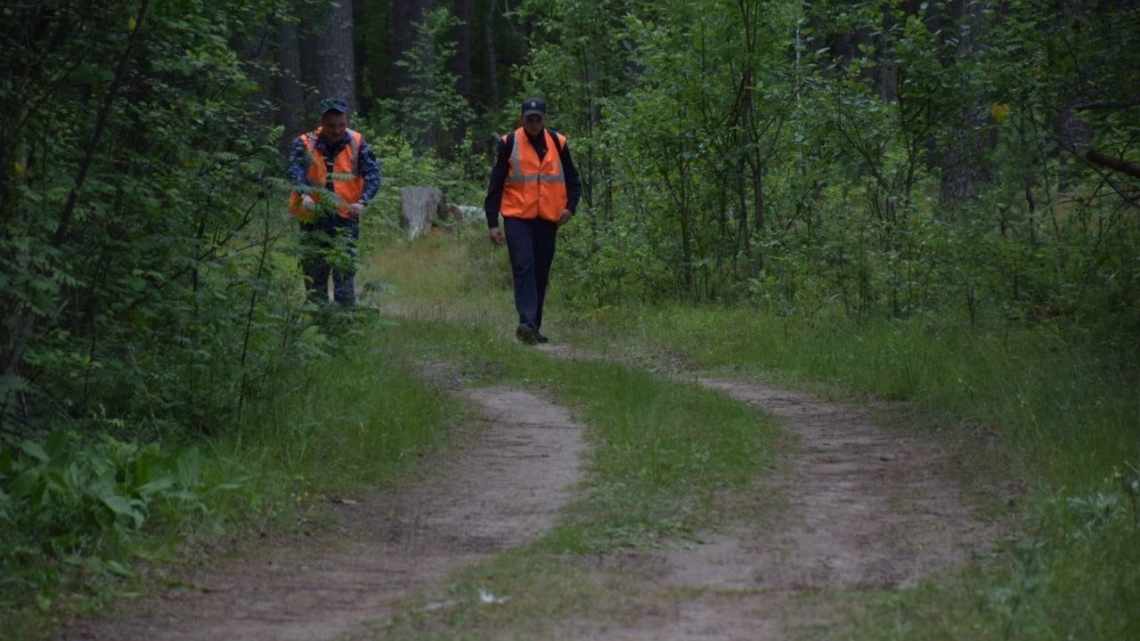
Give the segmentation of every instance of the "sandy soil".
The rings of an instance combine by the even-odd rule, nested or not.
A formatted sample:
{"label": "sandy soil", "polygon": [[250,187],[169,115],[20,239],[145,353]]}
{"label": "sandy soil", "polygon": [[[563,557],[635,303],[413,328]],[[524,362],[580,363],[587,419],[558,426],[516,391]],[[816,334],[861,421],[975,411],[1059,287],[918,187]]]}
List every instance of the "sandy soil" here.
{"label": "sandy soil", "polygon": [[952,469],[950,454],[928,437],[877,427],[866,408],[831,402],[753,382],[703,378],[697,382],[761,409],[780,420],[795,441],[777,473],[757,484],[742,513],[752,515],[724,531],[705,535],[700,545],[641,556],[641,565],[655,570],[645,589],[660,591],[668,605],[622,625],[577,625],[576,639],[688,641],[692,640],[751,641],[797,638],[810,629],[827,630],[840,623],[835,596],[844,591],[903,589],[938,571],[949,569],[988,548],[1001,534],[1001,525],[981,519],[966,501]]}
{"label": "sandy soil", "polygon": [[782,496],[786,504],[762,531],[737,530],[676,559],[674,577],[682,583],[720,587],[744,587],[778,591],[832,588],[888,588],[909,586],[932,572],[959,563],[993,539],[994,527],[977,519],[947,467],[949,455],[932,440],[876,427],[866,409],[844,404],[823,402],[810,396],[755,383],[701,378],[699,382],[759,408],[778,418],[800,441],[785,471],[766,487]]}
{"label": "sandy soil", "polygon": [[131,605],[129,614],[76,623],[65,629],[59,639],[123,641],[302,641],[331,639],[391,613],[393,605],[460,566],[528,542],[550,527],[578,478],[583,444],[580,427],[564,409],[529,393],[502,387],[462,392],[483,413],[486,425],[467,428],[469,444],[437,459],[417,482],[399,490],[338,506],[337,532],[308,540],[277,541],[240,558],[214,566],[182,580],[194,589],[170,590]]}

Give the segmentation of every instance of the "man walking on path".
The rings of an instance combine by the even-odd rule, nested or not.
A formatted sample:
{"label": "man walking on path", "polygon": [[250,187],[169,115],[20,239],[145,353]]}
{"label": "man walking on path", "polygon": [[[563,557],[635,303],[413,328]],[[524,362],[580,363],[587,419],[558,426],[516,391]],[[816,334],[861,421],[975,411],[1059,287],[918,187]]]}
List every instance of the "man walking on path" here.
{"label": "man walking on path", "polygon": [[321,125],[314,131],[301,134],[294,142],[291,150],[288,177],[295,188],[290,201],[290,212],[299,220],[302,233],[302,265],[309,299],[319,305],[328,303],[327,290],[330,273],[333,279],[335,303],[348,307],[355,305],[356,243],[359,237],[360,216],[381,185],[380,165],[360,133],[348,128],[348,105],[343,99],[330,98],[321,101]]}
{"label": "man walking on path", "polygon": [[[579,178],[573,164],[565,136],[545,127],[545,102],[532,97],[522,103],[523,126],[501,138],[484,206],[491,241],[497,245],[507,244],[513,273],[515,304],[520,318],[515,336],[526,344],[545,343],[549,340],[541,333],[543,310],[558,228],[570,220],[576,209],[581,193]],[[505,232],[498,227],[501,212]]]}

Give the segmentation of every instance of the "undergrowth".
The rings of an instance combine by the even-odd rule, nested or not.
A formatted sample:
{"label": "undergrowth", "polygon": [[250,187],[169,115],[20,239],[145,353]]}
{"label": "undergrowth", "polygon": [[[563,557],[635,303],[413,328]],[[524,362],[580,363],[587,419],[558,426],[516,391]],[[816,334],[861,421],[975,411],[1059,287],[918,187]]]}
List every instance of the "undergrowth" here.
{"label": "undergrowth", "polygon": [[182,543],[235,537],[244,531],[290,528],[311,507],[330,496],[381,483],[418,458],[416,454],[441,444],[458,407],[412,374],[393,335],[391,324],[369,315],[327,318],[337,338],[327,341],[328,355],[288,375],[278,395],[250,403],[239,422],[219,437],[159,439],[143,444],[60,429],[42,443],[26,440],[0,451],[0,614],[14,638],[34,638],[46,634],[58,619],[96,606],[118,592],[139,590],[133,569],[144,560],[196,562],[194,548]]}

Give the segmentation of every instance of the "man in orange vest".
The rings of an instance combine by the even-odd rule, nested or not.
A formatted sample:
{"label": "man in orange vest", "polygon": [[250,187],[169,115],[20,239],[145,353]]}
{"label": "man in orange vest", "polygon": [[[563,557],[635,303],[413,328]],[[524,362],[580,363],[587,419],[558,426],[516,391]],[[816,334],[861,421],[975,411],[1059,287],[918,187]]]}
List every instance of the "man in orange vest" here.
{"label": "man in orange vest", "polygon": [[293,142],[288,173],[295,190],[290,198],[290,212],[299,220],[302,233],[302,264],[309,299],[318,304],[328,304],[327,289],[330,274],[334,284],[334,300],[342,306],[355,305],[354,279],[360,216],[381,185],[380,165],[360,133],[348,128],[348,104],[340,98],[322,99],[320,125],[316,130],[302,134]]}
{"label": "man in orange vest", "polygon": [[[513,273],[515,302],[519,317],[516,337],[525,344],[545,343],[549,340],[541,333],[543,310],[558,228],[572,219],[579,201],[581,190],[578,174],[573,164],[565,135],[545,127],[546,104],[540,98],[529,98],[522,103],[523,126],[500,138],[496,160],[484,205],[491,241],[497,245],[507,244]],[[498,225],[501,212],[506,234]]]}

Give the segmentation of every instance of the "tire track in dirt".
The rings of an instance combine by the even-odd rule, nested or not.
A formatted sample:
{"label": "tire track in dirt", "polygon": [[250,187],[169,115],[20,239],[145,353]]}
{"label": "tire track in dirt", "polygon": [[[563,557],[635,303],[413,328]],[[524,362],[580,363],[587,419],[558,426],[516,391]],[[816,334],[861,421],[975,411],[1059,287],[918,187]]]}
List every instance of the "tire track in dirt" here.
{"label": "tire track in dirt", "polygon": [[465,446],[429,459],[435,465],[396,491],[378,494],[338,510],[339,532],[307,541],[287,540],[184,578],[194,591],[169,591],[126,606],[123,615],[72,624],[59,638],[69,641],[304,641],[333,639],[365,623],[391,615],[398,602],[463,565],[529,542],[551,526],[580,475],[580,459],[584,449],[582,429],[564,409],[528,392],[496,387],[461,392],[482,414],[487,426],[464,430]]}
{"label": "tire track in dirt", "polygon": [[698,382],[775,415],[799,442],[784,472],[766,484],[768,491],[780,493],[786,503],[763,534],[727,537],[705,546],[677,566],[676,577],[683,582],[712,586],[787,591],[830,589],[879,589],[911,586],[934,571],[961,563],[993,537],[993,527],[978,520],[964,499],[959,484],[947,473],[948,453],[931,440],[912,433],[885,430],[874,423],[868,410],[847,404],[824,402],[807,395],[756,383],[704,378]]}
{"label": "tire track in dirt", "polygon": [[[720,532],[706,534],[700,544],[683,549],[635,554],[637,564],[651,577],[646,589],[661,592],[664,603],[625,625],[578,625],[580,639],[689,641],[702,640],[734,641],[795,638],[798,630],[811,627],[827,629],[838,624],[834,596],[847,591],[903,589],[936,572],[952,568],[989,547],[1003,533],[1000,524],[983,521],[970,506],[953,474],[951,455],[933,439],[918,433],[878,427],[868,408],[824,400],[757,382],[702,377],[677,380],[694,382],[762,410],[779,420],[794,442],[784,450],[777,470],[757,481],[744,503],[746,517]],[[557,357],[604,360],[601,356],[563,346],[543,350]],[[797,597],[815,595],[810,602]]]}

